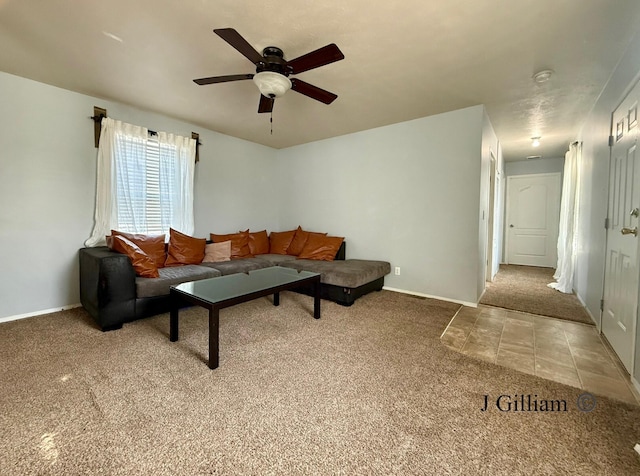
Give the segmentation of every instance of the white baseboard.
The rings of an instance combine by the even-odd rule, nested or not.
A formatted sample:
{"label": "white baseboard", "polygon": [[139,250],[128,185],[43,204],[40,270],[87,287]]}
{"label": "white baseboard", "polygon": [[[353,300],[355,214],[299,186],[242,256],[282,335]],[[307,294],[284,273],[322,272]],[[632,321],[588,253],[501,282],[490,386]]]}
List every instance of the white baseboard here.
{"label": "white baseboard", "polygon": [[436,296],[417,292],[405,290],[383,286],[383,289],[389,291],[418,296],[428,298],[451,302],[467,306],[476,308],[479,304],[470,302],[458,300],[453,299],[440,296]]}
{"label": "white baseboard", "polygon": [[631,382],[637,391],[640,393],[640,382],[637,381],[634,376],[631,376]]}
{"label": "white baseboard", "polygon": [[576,291],[574,288],[573,292],[575,296],[576,296],[583,307],[586,311],[598,330],[600,333],[600,322],[596,319],[594,317],[587,306],[585,302],[582,298]]}
{"label": "white baseboard", "polygon": [[0,318],[0,323],[32,317],[52,313],[72,309],[77,308],[83,306],[79,303],[43,310],[37,311],[29,313],[10,316]]}
{"label": "white baseboard", "polygon": [[478,300],[478,302],[479,304],[482,299],[487,290],[486,286],[486,282],[485,281],[485,286]]}

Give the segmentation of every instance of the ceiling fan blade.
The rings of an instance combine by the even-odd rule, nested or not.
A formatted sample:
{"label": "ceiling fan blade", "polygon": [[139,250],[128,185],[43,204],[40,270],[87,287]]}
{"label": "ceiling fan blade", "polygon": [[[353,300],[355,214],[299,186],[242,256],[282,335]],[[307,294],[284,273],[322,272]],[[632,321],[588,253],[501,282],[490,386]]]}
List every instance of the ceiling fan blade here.
{"label": "ceiling fan blade", "polygon": [[252,74],[242,74],[238,75],[231,75],[211,77],[196,79],[192,80],[199,85],[204,85],[234,81],[252,79],[254,75]]}
{"label": "ceiling fan blade", "polygon": [[224,28],[222,29],[214,29],[213,31],[253,63],[256,64],[264,60],[263,56],[259,53],[233,28]]}
{"label": "ceiling fan blade", "polygon": [[289,61],[287,64],[292,74],[296,74],[344,59],[344,55],[335,44],[330,44],[326,46]]}
{"label": "ceiling fan blade", "polygon": [[260,100],[259,104],[258,113],[268,113],[272,112],[274,104],[275,99],[266,97],[265,96],[261,94],[260,96]]}
{"label": "ceiling fan blade", "polygon": [[299,93],[307,96],[318,101],[328,104],[332,103],[338,96],[335,94],[312,85],[296,78],[291,78],[292,87],[291,89]]}

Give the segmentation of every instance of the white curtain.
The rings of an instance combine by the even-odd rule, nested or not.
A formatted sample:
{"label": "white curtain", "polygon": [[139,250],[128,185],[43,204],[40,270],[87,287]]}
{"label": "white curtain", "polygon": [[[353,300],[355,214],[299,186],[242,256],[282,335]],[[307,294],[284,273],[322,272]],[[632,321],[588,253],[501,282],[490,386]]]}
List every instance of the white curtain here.
{"label": "white curtain", "polygon": [[[102,245],[111,229],[140,233],[159,232],[167,233],[170,226],[186,234],[194,233],[193,200],[193,189],[195,162],[195,140],[162,132],[158,133],[157,142],[150,143],[148,129],[107,118],[103,118],[97,164],[95,222],[91,237],[84,242],[87,247]],[[149,185],[148,162],[155,159],[157,172],[153,191]],[[152,224],[148,217],[150,208],[157,210]],[[149,197],[155,197],[155,204],[149,205]]]}
{"label": "white curtain", "polygon": [[557,245],[558,259],[554,278],[557,282],[548,284],[548,286],[564,293],[573,293],[573,279],[575,267],[576,233],[578,220],[579,180],[579,169],[582,153],[582,144],[576,141],[570,145],[570,149],[565,155],[564,171],[558,241]]}
{"label": "white curtain", "polygon": [[172,212],[170,219],[167,212],[163,212],[163,227],[168,233],[168,228],[171,227],[185,234],[192,235],[195,230],[193,205],[194,201],[194,179],[196,143],[194,139],[163,132],[158,132],[158,139],[160,146],[160,187],[170,191]]}

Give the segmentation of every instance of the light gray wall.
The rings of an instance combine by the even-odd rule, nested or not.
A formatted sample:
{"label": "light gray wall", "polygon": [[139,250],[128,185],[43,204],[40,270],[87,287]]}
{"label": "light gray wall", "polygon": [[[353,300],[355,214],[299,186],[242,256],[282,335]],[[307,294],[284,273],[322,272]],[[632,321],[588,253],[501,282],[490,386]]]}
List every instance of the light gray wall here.
{"label": "light gray wall", "polygon": [[78,273],[77,252],[91,229],[95,191],[95,155],[93,151],[93,126],[88,117],[92,114],[93,102],[67,91],[0,73],[0,264],[0,317],[32,312],[78,303]]}
{"label": "light gray wall", "polygon": [[93,143],[93,123],[88,118],[95,106],[105,107],[112,118],[185,135],[197,130],[201,139],[200,161],[196,168],[195,205],[196,235],[206,237],[210,232],[225,233],[245,229],[285,230],[301,225],[309,230],[321,230],[347,238],[349,258],[383,258],[402,268],[402,275],[387,277],[388,287],[475,304],[485,282],[478,282],[484,257],[477,238],[484,235],[482,212],[486,212],[485,189],[480,180],[485,171],[489,144],[495,148],[497,142],[482,106],[475,107],[278,151],[203,129],[164,116],[0,73],[0,261],[0,319],[62,308],[79,303],[77,252],[93,227],[96,150]]}
{"label": "light gray wall", "polygon": [[107,108],[109,116],[156,130],[164,130],[187,136],[193,131],[199,132],[203,143],[200,162],[196,167],[195,198],[196,234],[205,237],[210,232],[233,231],[248,225],[272,229],[276,224],[278,211],[266,200],[252,200],[250,196],[269,196],[274,192],[270,179],[276,158],[275,150],[206,130],[166,117],[42,84],[0,72],[0,264],[0,318],[57,309],[79,303],[78,264],[78,250],[90,234],[93,224],[96,181],[96,151],[93,136],[93,123],[89,118],[95,105]]}
{"label": "light gray wall", "polygon": [[268,230],[277,230],[279,211],[275,204],[277,150],[264,146],[206,130],[201,130],[200,139],[203,143],[201,150],[200,161],[196,167],[195,196],[195,221],[196,235],[208,238],[210,233],[224,234],[237,232],[249,228],[253,231]]}
{"label": "light gray wall", "polygon": [[385,278],[385,285],[391,288],[471,303],[477,302],[479,254],[478,250],[481,158],[484,110],[481,105],[469,108],[294,147],[279,151],[281,230],[292,229],[299,225],[307,229],[346,237],[348,258],[381,259],[401,268],[401,276],[390,275]]}
{"label": "light gray wall", "polygon": [[[637,81],[640,74],[640,30],[632,40],[625,54],[610,78],[606,86],[583,126],[579,138],[583,143],[583,156],[580,168],[580,206],[576,270],[574,278],[574,287],[579,297],[586,305],[588,310],[600,326],[600,301],[602,297],[605,257],[606,236],[604,222],[607,212],[609,166],[610,150],[608,144],[608,138],[610,134],[611,116],[626,94]],[[637,333],[634,378],[640,382],[640,324],[636,329]]]}
{"label": "light gray wall", "polygon": [[564,157],[557,158],[549,158],[535,159],[505,162],[505,172],[506,176],[535,174],[556,173],[560,172],[562,175],[564,168]]}

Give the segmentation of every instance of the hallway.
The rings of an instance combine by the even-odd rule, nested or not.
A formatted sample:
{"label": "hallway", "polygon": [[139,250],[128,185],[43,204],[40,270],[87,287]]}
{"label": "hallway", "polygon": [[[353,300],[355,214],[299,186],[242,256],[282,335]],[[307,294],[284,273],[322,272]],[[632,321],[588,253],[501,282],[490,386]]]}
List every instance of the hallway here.
{"label": "hallway", "polygon": [[476,308],[462,307],[441,336],[441,341],[452,349],[472,357],[579,388],[593,393],[640,405],[640,395],[633,386],[627,373],[607,343],[599,335],[595,326],[495,307],[480,305]]}

